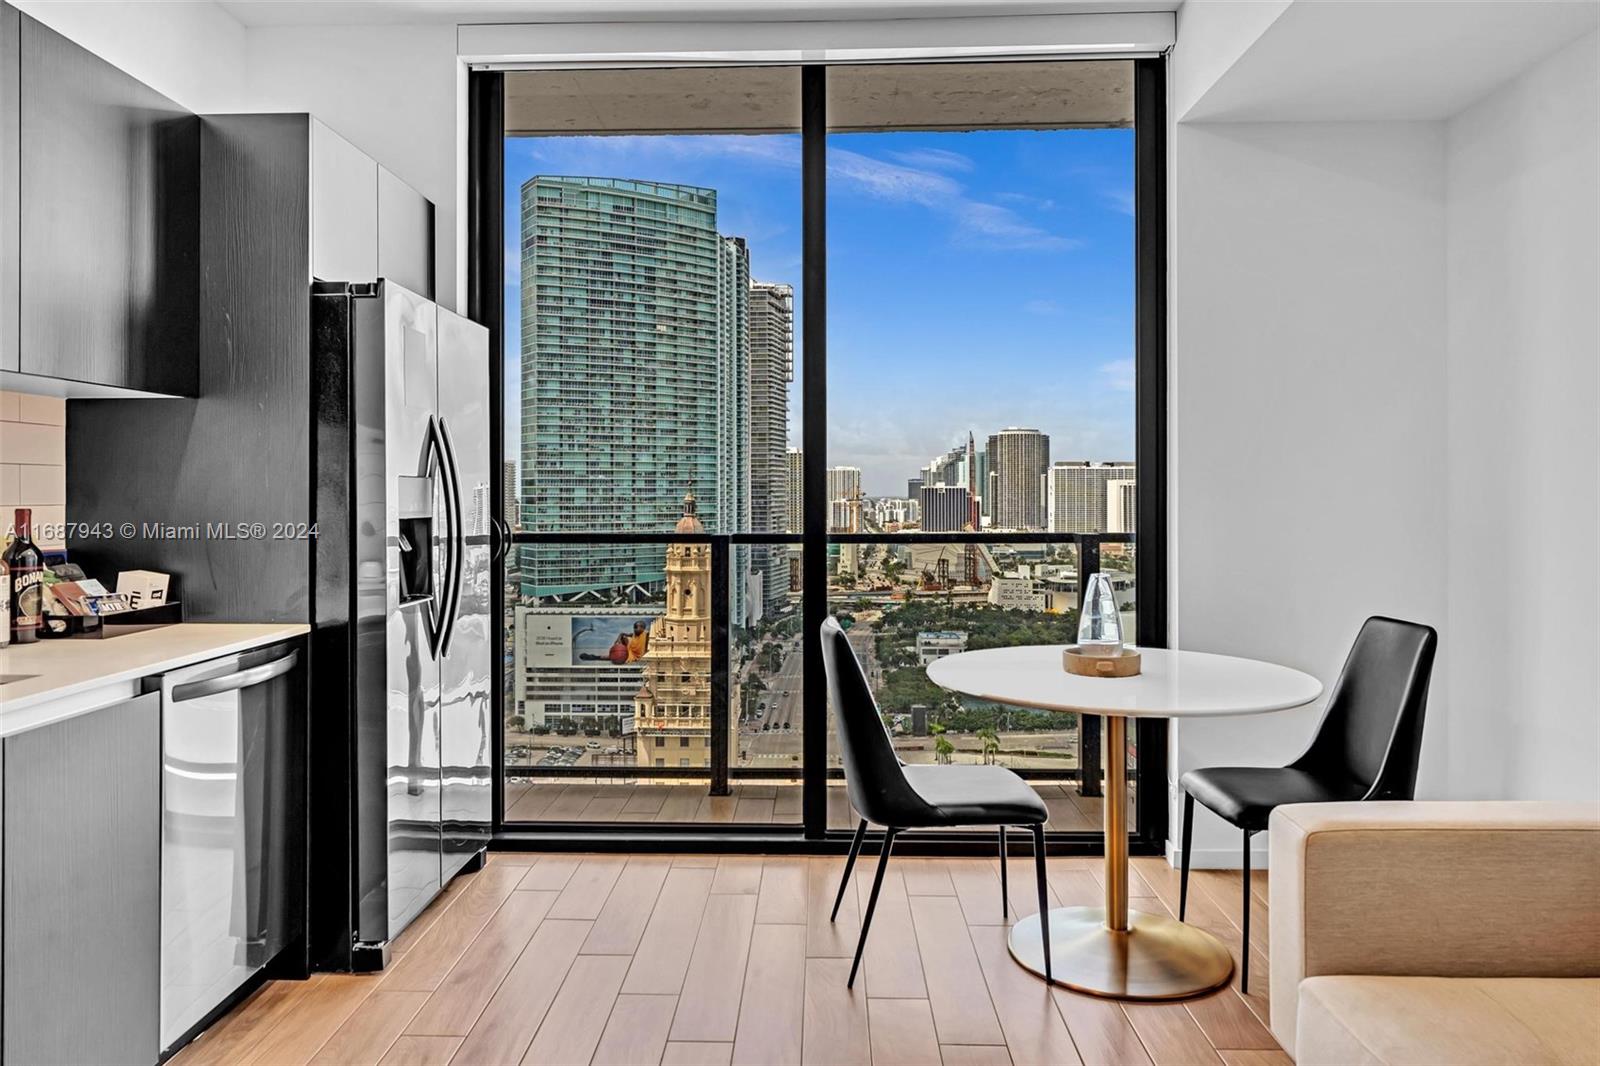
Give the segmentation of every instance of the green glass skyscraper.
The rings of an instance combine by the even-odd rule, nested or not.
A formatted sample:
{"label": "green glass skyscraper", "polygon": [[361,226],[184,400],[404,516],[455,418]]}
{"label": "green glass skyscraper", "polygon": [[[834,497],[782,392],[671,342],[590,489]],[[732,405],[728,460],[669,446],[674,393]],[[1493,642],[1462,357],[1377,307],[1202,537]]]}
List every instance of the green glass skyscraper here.
{"label": "green glass skyscraper", "polygon": [[[748,354],[748,255],[743,243],[718,236],[715,189],[614,178],[536,176],[521,187],[521,520],[527,532],[670,532],[680,515],[685,491],[692,491],[707,530],[734,528],[748,511],[748,391],[738,386]],[[661,545],[588,545],[522,549],[522,593],[541,597],[613,599],[659,587],[665,572]]]}

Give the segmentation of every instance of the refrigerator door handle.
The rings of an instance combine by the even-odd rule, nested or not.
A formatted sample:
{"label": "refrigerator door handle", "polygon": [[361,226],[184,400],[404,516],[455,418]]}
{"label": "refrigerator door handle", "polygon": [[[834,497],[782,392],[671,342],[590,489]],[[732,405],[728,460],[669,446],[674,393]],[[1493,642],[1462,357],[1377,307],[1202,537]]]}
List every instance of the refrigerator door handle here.
{"label": "refrigerator door handle", "polygon": [[508,555],[512,541],[512,533],[510,527],[500,518],[494,516],[491,520],[491,531],[494,543],[491,553],[491,563],[499,563]]}
{"label": "refrigerator door handle", "polygon": [[[447,466],[445,447],[439,421],[431,414],[428,419],[422,466],[426,476],[438,475],[442,481],[446,497],[445,520],[451,527],[446,541],[446,557],[443,573],[433,573],[432,594],[428,601],[429,641],[430,658],[437,659],[442,655],[449,622],[450,604],[449,582],[457,564],[454,513],[450,502],[452,473]],[[429,559],[435,557],[429,545]]]}
{"label": "refrigerator door handle", "polygon": [[448,557],[448,570],[442,614],[442,636],[438,653],[441,657],[447,653],[454,629],[460,594],[465,555],[464,517],[460,491],[459,474],[452,442],[445,420],[441,417],[437,419],[443,462],[446,473],[445,481],[450,515],[449,519],[451,542]]}

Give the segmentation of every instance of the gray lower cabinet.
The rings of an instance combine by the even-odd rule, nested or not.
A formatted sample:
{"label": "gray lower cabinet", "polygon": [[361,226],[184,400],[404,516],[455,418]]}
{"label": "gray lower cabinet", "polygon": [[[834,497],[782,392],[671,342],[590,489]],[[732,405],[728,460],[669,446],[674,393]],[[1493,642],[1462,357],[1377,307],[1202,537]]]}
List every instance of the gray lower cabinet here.
{"label": "gray lower cabinet", "polygon": [[3,1059],[6,1064],[154,1063],[159,1059],[160,901],[160,694],[154,692],[3,740],[3,858],[4,910],[0,949],[3,960]]}

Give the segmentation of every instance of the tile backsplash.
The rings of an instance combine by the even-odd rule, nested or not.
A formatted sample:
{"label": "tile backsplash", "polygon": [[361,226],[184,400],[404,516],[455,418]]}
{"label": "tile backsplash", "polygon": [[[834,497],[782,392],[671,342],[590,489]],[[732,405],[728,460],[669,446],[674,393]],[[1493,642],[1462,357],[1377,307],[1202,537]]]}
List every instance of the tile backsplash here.
{"label": "tile backsplash", "polygon": [[43,548],[61,546],[65,517],[65,400],[58,398],[0,391],[0,536],[10,531],[14,507],[32,507],[38,542]]}

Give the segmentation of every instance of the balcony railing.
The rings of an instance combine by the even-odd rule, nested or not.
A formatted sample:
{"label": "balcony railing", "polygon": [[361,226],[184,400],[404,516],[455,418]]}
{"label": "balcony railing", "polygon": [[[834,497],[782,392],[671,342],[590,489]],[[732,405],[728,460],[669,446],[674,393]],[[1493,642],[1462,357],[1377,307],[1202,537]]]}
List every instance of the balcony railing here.
{"label": "balcony railing", "polygon": [[[709,766],[635,765],[636,748],[627,747],[624,738],[599,738],[622,754],[590,750],[591,738],[580,731],[570,735],[583,752],[576,762],[532,765],[502,761],[502,776],[508,790],[532,782],[593,782],[599,787],[704,784],[706,796],[729,797],[735,783],[802,782],[810,773],[837,784],[843,777],[838,765],[807,767],[797,745],[794,755],[766,754],[776,765],[742,765],[731,745],[735,671],[730,596],[733,567],[738,547],[792,548],[804,542],[799,534],[741,533],[690,533],[541,532],[513,534],[514,547],[571,548],[576,554],[587,547],[626,545],[667,547],[677,544],[703,544],[709,547],[711,600],[710,715],[684,718],[666,714],[638,720],[633,726],[673,738],[660,754],[671,762],[679,734],[704,737]],[[1131,564],[1135,535],[1119,533],[972,533],[899,531],[831,534],[829,546],[860,546],[859,551],[917,548],[951,547],[959,550],[947,571],[933,576],[934,589],[908,587],[902,574],[887,582],[881,568],[867,584],[840,588],[829,576],[829,610],[859,610],[861,605],[924,602],[976,606],[981,595],[987,605],[994,578],[1008,576],[991,570],[995,557],[1029,554],[1030,566],[1043,570],[1042,560],[1050,556],[1053,575],[1041,579],[1055,599],[1068,598],[1066,608],[1056,607],[1056,617],[1076,611],[1088,576],[1100,570],[1106,553],[1120,553]],[[1012,750],[999,758],[1025,778],[1074,786],[1074,795],[1091,798],[1100,794],[1099,719],[1084,717],[1055,733],[1076,733],[1076,758],[1034,750],[1031,758]],[[809,666],[817,654],[811,634],[802,634],[798,651],[791,644],[789,654],[802,656],[799,735],[807,728],[826,729],[829,723],[818,671]],[[977,587],[967,583],[965,547],[985,550],[987,577]],[[508,583],[507,608],[535,606],[564,607],[568,604],[530,602]],[[967,742],[943,757],[978,757],[969,732],[943,734]],[[900,742],[925,757],[937,739],[900,737]],[[518,581],[517,559],[507,558],[507,583]],[[739,735],[753,743],[772,735],[753,730]],[[798,625],[800,593],[793,593],[793,616]],[[1000,746],[998,738],[982,742],[989,753]],[[507,822],[515,822],[508,792]],[[815,672],[818,676],[809,690],[804,681]],[[1062,624],[1066,628],[1076,616],[1073,612]],[[902,664],[899,668],[917,670],[914,664]],[[809,574],[805,585],[816,587]],[[1049,548],[1062,550],[1052,558]]]}

